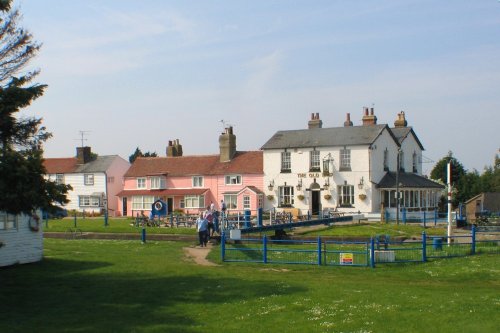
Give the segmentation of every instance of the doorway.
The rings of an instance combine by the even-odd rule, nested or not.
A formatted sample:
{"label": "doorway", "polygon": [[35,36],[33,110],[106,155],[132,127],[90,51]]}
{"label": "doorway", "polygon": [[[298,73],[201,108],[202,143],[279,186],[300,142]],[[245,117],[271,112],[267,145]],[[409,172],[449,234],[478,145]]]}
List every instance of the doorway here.
{"label": "doorway", "polygon": [[122,202],[122,214],[123,216],[127,216],[128,212],[127,203],[127,197],[123,197]]}
{"label": "doorway", "polygon": [[311,211],[312,215],[319,215],[320,211],[320,193],[322,193],[318,190],[312,190],[311,193]]}
{"label": "doorway", "polygon": [[169,214],[173,212],[173,198],[167,198],[167,213]]}

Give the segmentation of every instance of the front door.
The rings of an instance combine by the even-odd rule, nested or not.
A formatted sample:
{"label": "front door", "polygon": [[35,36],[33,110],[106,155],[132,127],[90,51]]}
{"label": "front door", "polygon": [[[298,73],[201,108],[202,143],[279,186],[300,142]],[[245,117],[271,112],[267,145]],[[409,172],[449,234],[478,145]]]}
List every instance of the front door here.
{"label": "front door", "polygon": [[167,213],[169,214],[173,212],[173,198],[167,198]]}
{"label": "front door", "polygon": [[313,190],[312,192],[311,190],[311,209],[312,215],[319,215],[320,211],[320,194],[321,192],[317,190]]}
{"label": "front door", "polygon": [[127,197],[123,197],[122,202],[122,210],[123,216],[127,216]]}

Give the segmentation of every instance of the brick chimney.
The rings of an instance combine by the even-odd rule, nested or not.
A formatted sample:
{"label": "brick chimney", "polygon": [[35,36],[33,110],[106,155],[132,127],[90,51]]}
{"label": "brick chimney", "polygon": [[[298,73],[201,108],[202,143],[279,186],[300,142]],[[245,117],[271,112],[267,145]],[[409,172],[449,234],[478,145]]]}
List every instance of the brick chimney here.
{"label": "brick chimney", "polygon": [[344,126],[347,127],[352,127],[353,125],[353,123],[350,118],[350,113],[347,113],[346,116],[346,121],[344,122]]}
{"label": "brick chimney", "polygon": [[377,118],[374,114],[374,108],[372,107],[371,109],[367,107],[363,107],[364,114],[362,120],[363,126],[377,125]]}
{"label": "brick chimney", "polygon": [[84,147],[77,147],[77,152],[76,156],[77,160],[77,164],[85,164],[91,161],[91,147],[86,146]]}
{"label": "brick chimney", "polygon": [[182,146],[179,142],[179,139],[174,139],[176,140],[170,140],[168,141],[168,145],[166,149],[166,156],[169,157],[176,157],[181,156],[183,155]]}
{"label": "brick chimney", "polygon": [[309,122],[308,123],[308,129],[321,128],[322,128],[322,120],[320,120],[319,115],[319,113],[311,113],[311,118]]}
{"label": "brick chimney", "polygon": [[220,135],[219,138],[220,158],[220,162],[227,162],[231,160],[234,156],[236,152],[236,137],[233,133],[233,129],[232,126],[225,128],[225,132]]}
{"label": "brick chimney", "polygon": [[405,127],[407,126],[407,122],[405,118],[405,114],[404,111],[402,111],[397,115],[398,117],[394,123],[394,126],[397,127]]}

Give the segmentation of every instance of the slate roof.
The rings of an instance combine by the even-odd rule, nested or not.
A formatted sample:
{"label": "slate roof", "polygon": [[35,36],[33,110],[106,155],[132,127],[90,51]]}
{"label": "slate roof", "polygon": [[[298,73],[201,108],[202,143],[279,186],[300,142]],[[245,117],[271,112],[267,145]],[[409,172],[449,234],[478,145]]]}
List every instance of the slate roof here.
{"label": "slate roof", "polygon": [[81,165],[77,164],[77,158],[48,158],[44,160],[44,165],[48,174],[80,173],[94,173],[103,172],[107,171],[115,159],[120,156],[116,155],[108,155],[106,156],[99,156],[93,161]]}
{"label": "slate roof", "polygon": [[400,143],[385,123],[380,125],[356,126],[325,128],[320,128],[296,130],[278,131],[263,145],[261,149],[274,149],[297,148],[324,147],[341,146],[366,145],[371,145],[384,130],[388,131],[398,145]]}
{"label": "slate roof", "polygon": [[169,157],[140,157],[136,159],[124,176],[127,177],[141,177],[155,175],[182,176],[203,175],[221,175],[233,173],[242,174],[263,174],[263,151],[241,151],[236,153],[232,160],[227,162],[220,162],[220,155],[208,155]]}
{"label": "slate roof", "polygon": [[411,133],[422,150],[425,150],[423,146],[414,131],[412,127],[393,127],[395,128],[390,128],[390,129],[400,144],[405,140]]}
{"label": "slate roof", "polygon": [[[398,178],[400,184],[399,188],[425,188],[442,189],[445,187],[440,184],[422,176],[412,173],[400,172]],[[377,185],[376,184],[377,188],[389,188],[393,189],[396,188],[396,172],[387,172],[385,175]]]}

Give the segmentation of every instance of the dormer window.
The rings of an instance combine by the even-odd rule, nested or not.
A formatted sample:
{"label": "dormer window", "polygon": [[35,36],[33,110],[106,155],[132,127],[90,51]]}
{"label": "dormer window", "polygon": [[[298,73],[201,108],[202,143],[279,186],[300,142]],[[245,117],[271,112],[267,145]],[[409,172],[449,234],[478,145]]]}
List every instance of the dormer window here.
{"label": "dormer window", "polygon": [[151,189],[165,189],[165,179],[162,177],[156,176],[150,178],[151,184]]}
{"label": "dormer window", "polygon": [[146,189],[146,178],[137,178],[137,189]]}

